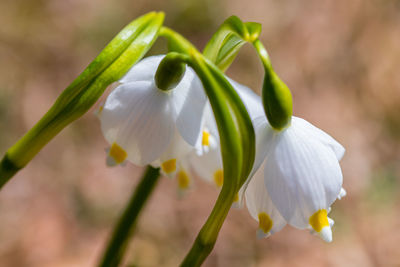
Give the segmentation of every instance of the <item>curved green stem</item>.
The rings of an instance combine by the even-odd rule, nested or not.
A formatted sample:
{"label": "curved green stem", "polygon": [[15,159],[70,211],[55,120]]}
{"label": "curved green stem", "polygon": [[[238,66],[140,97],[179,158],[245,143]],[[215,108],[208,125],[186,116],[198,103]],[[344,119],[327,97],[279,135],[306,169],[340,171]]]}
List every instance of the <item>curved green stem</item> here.
{"label": "curved green stem", "polygon": [[173,30],[167,27],[163,26],[162,26],[159,33],[159,36],[166,38],[168,41],[168,47],[170,52],[177,52],[187,54],[189,54],[191,50],[196,50],[196,48],[187,40],[184,37],[177,33]]}
{"label": "curved green stem", "polygon": [[221,192],[213,209],[210,215],[200,231],[192,247],[181,264],[181,267],[193,267],[200,266],[208,256],[211,252],[215,244],[220,230],[224,222],[234,200],[237,192],[232,191],[227,187],[223,187]]}
{"label": "curved green stem", "polygon": [[134,231],[138,217],[160,177],[160,172],[159,168],[155,168],[148,166],[139,184],[134,191],[134,192],[115,228],[102,257],[102,259],[98,266],[101,267],[115,267],[119,265],[123,258],[124,253],[127,247],[129,239],[132,235]]}
{"label": "curved green stem", "polygon": [[[180,60],[185,60],[194,70],[202,82],[205,91],[208,97],[217,123],[220,139],[224,173],[224,183],[221,192],[211,213],[206,222],[200,231],[191,249],[180,266],[200,266],[210,253],[214,246],[220,230],[240,187],[247,177],[254,162],[255,148],[255,141],[254,130],[252,126],[251,121],[246,109],[239,96],[232,86],[227,80],[220,69],[202,55],[182,36],[170,29],[163,27],[161,30],[160,35],[168,39],[169,45],[175,51],[185,54],[190,57],[181,57]],[[231,53],[221,53],[224,55],[231,57]],[[215,47],[220,47],[218,44],[214,43]],[[222,57],[221,62],[225,62]]]}
{"label": "curved green stem", "polygon": [[272,66],[269,55],[267,51],[262,43],[259,39],[257,39],[252,43],[257,52],[260,59],[265,69],[270,71],[272,70]]}

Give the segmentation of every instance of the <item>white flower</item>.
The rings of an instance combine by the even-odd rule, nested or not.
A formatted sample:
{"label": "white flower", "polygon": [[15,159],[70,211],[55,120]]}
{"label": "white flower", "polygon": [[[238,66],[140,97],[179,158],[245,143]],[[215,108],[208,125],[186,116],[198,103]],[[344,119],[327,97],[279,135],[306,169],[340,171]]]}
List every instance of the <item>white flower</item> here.
{"label": "white flower", "polygon": [[120,164],[127,160],[139,166],[150,164],[160,167],[165,174],[175,175],[180,165],[179,160],[195,146],[200,136],[202,117],[206,99],[201,83],[191,68],[187,67],[183,78],[175,88],[169,91],[162,91],[157,88],[154,78],[158,66],[164,55],[149,57],[134,65],[124,77],[119,81],[119,85],[111,92],[98,114],[103,134],[111,146],[108,152],[107,164],[112,165]]}
{"label": "white flower", "polygon": [[274,131],[263,116],[254,120],[257,142],[257,152],[254,171],[263,163],[264,179],[260,178],[261,168],[252,179],[246,191],[246,203],[251,214],[255,218],[260,217],[260,213],[265,213],[268,227],[263,226],[260,221],[260,229],[265,230],[263,234],[268,235],[281,229],[284,225],[282,220],[299,229],[309,229],[318,234],[324,241],[332,242],[332,233],[331,228],[334,221],[327,217],[331,206],[335,200],[344,196],[345,192],[342,186],[343,177],[339,163],[344,154],[345,150],[340,144],[327,134],[304,120],[293,116],[291,126],[281,131]]}
{"label": "white flower", "polygon": [[[202,137],[198,142],[202,142],[196,146],[201,148],[197,150],[197,153],[190,158],[190,164],[196,173],[201,177],[210,182],[215,184],[217,187],[221,187],[223,183],[223,169],[220,146],[219,140],[219,136],[215,119],[212,110],[211,105],[207,103],[204,114],[204,122],[203,126]],[[251,118],[255,118],[264,114],[260,97],[247,87],[238,83],[227,77],[228,80],[237,92],[244,104]]]}

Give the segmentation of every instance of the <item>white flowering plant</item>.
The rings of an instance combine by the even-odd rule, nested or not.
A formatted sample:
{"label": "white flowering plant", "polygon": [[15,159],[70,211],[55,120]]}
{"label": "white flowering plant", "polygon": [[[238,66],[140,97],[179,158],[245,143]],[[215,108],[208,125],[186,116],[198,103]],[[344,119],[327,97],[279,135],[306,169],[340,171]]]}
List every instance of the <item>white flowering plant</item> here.
{"label": "white flowering plant", "polygon": [[[88,111],[97,101],[109,85],[114,88],[96,112],[104,137],[110,145],[107,149],[106,162],[109,167],[130,162],[139,166],[148,166],[112,235],[98,266],[118,266],[123,257],[127,242],[131,236],[139,214],[161,174],[176,179],[180,193],[184,193],[192,184],[192,172],[221,188],[219,196],[212,211],[181,266],[200,266],[212,250],[224,221],[232,205],[240,208],[245,201],[250,214],[260,224],[256,235],[261,238],[280,231],[287,223],[299,229],[308,229],[326,241],[331,242],[333,220],[328,217],[333,202],[347,194],[342,187],[343,179],[339,162],[344,154],[344,148],[330,136],[304,120],[292,115],[292,97],[290,91],[273,70],[268,54],[260,40],[261,24],[243,21],[234,16],[228,18],[211,38],[202,53],[180,34],[162,25],[164,17],[162,12],[151,12],[135,20],[124,28],[104,49],[94,60],[63,92],[42,119],[6,152],[0,164],[0,183],[1,187],[21,169],[54,137],[65,127]],[[240,49],[246,42],[253,45],[263,65],[265,72],[261,98],[248,88],[227,77],[224,72],[234,60]],[[169,50],[167,54],[143,58],[158,37],[167,38]]]}

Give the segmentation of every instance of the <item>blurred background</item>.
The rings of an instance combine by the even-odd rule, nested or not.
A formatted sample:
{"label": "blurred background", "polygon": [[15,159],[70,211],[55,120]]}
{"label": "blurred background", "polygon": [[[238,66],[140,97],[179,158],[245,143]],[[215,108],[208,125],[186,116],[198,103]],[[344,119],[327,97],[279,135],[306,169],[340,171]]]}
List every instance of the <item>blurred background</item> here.
{"label": "blurred background", "polygon": [[[141,14],[154,10],[166,11],[166,24],[183,34],[201,49],[222,22],[230,15],[238,15],[243,21],[255,21],[263,24],[262,40],[268,49],[277,72],[291,89],[294,97],[294,113],[329,133],[345,146],[347,153],[342,161],[344,184],[349,196],[334,204],[331,216],[335,221],[333,243],[327,244],[306,232],[289,227],[267,239],[257,240],[255,233],[257,225],[245,209],[231,211],[223,227],[215,248],[203,266],[400,266],[400,196],[400,74],[400,0],[364,0],[342,1],[314,0],[305,1],[275,0],[200,0],[96,0],[1,0],[0,5],[0,148],[1,155],[45,113],[60,93],[88,64],[123,26]],[[99,123],[91,111],[68,127],[42,150],[33,161],[0,192],[0,266],[94,266],[114,224],[140,177],[142,169],[129,164],[124,167],[106,168],[104,148],[108,146],[101,134]],[[176,181],[162,178],[141,217],[126,259],[126,266],[178,266],[210,211],[218,194],[217,189],[199,179],[195,179],[195,187],[183,197],[178,197]],[[245,46],[227,73],[236,80],[260,92],[263,70],[252,48]],[[165,52],[165,42],[160,39],[150,53],[155,54]]]}

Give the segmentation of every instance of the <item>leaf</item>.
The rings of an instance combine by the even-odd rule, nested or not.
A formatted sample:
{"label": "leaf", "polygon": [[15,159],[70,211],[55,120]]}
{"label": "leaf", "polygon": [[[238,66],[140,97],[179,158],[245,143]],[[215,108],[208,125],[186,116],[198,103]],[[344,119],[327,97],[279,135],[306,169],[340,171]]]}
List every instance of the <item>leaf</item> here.
{"label": "leaf", "polygon": [[[61,94],[49,110],[35,126],[31,129],[15,144],[7,151],[0,165],[0,187],[14,175],[18,169],[23,168],[41,149],[45,145],[67,125],[81,116],[88,111],[93,104],[97,101],[109,84],[118,80],[129,70],[131,66],[141,59],[151,47],[158,36],[159,31],[162,25],[164,17],[163,13],[151,12],[135,20],[126,26],[103,50],[89,65]],[[7,167],[6,171],[3,166]]]}

